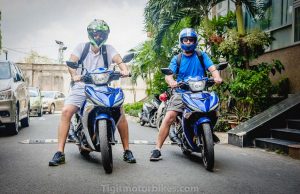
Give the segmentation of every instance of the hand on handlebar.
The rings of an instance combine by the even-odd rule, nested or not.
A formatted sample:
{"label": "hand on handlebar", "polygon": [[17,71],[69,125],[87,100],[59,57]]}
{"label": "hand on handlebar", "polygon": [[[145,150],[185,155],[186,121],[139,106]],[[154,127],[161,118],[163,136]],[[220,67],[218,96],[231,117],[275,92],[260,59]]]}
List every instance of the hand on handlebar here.
{"label": "hand on handlebar", "polygon": [[80,75],[74,75],[76,76],[72,76],[72,81],[77,82],[81,81],[82,80],[82,76]]}
{"label": "hand on handlebar", "polygon": [[223,81],[221,77],[216,77],[215,79],[214,77],[214,82],[217,84],[221,84]]}
{"label": "hand on handlebar", "polygon": [[123,71],[120,71],[121,76],[124,77],[129,77],[132,75],[128,72],[130,71],[125,70],[121,70]]}
{"label": "hand on handlebar", "polygon": [[170,81],[169,86],[172,88],[174,88],[178,86],[178,85],[177,81]]}

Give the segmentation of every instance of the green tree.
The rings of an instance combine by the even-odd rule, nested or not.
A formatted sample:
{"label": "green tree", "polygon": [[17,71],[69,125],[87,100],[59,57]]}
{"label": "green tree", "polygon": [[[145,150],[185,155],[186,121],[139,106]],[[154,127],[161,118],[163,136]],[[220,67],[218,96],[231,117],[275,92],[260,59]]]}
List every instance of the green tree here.
{"label": "green tree", "polygon": [[52,60],[45,56],[43,56],[39,55],[36,51],[31,50],[31,52],[22,60],[26,63],[44,64],[47,64],[52,63]]}
{"label": "green tree", "polygon": [[186,1],[178,0],[163,0],[159,1],[155,0],[150,0],[147,4],[144,12],[146,27],[147,31],[149,31],[153,34],[154,40],[154,50],[159,51],[163,38],[166,34],[169,28],[170,29],[172,25],[177,24],[184,19],[189,18],[190,22],[188,26],[193,27],[198,26],[203,18],[207,17],[208,14],[212,7],[218,3],[224,0],[184,0]]}
{"label": "green tree", "polygon": [[262,17],[262,15],[261,13],[263,9],[264,3],[261,2],[263,1],[251,0],[230,0],[235,3],[235,5],[236,9],[235,9],[237,24],[237,29],[239,34],[243,35],[246,33],[245,28],[243,17],[243,11],[242,6],[244,5],[247,10],[254,19],[257,16]]}

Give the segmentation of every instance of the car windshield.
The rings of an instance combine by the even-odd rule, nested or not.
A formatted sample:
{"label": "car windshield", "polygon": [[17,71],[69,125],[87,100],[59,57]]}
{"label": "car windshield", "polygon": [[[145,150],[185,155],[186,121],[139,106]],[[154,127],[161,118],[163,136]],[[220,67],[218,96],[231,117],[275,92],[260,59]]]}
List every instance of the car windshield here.
{"label": "car windshield", "polygon": [[5,62],[0,62],[0,79],[9,79],[11,76],[10,68],[9,63]]}
{"label": "car windshield", "polygon": [[47,91],[43,91],[41,92],[43,97],[50,98],[54,98],[55,96],[55,92]]}
{"label": "car windshield", "polygon": [[30,93],[30,97],[38,97],[38,92],[36,91],[30,90],[29,93]]}

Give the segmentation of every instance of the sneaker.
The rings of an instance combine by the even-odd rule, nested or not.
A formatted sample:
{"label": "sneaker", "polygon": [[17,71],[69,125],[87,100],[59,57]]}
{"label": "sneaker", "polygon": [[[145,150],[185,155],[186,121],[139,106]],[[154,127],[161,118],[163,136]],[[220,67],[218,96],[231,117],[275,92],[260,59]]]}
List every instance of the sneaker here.
{"label": "sneaker", "polygon": [[123,156],[123,160],[129,163],[136,163],[136,160],[133,155],[131,151],[129,150],[125,150]]}
{"label": "sneaker", "polygon": [[152,151],[152,154],[150,158],[150,161],[157,161],[162,160],[162,158],[160,150],[156,149]]}
{"label": "sneaker", "polygon": [[61,152],[60,153],[59,151],[55,153],[51,161],[49,161],[49,166],[57,166],[61,164],[64,164],[65,162],[65,154]]}

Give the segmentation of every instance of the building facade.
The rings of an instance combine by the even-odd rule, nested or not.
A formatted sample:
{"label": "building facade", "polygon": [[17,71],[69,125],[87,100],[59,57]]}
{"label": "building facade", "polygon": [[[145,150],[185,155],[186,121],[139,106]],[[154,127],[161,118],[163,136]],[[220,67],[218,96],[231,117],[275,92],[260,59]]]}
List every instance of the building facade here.
{"label": "building facade", "polygon": [[[254,29],[260,29],[270,34],[275,39],[266,51],[264,55],[260,56],[257,60],[253,61],[253,65],[262,62],[272,62],[273,59],[279,59],[285,67],[285,71],[280,76],[276,76],[275,79],[279,79],[282,77],[288,77],[290,84],[290,93],[296,93],[300,92],[300,78],[297,74],[300,70],[300,6],[300,0],[256,0],[257,6],[259,5],[262,18],[252,19],[244,6],[244,22],[246,30],[249,32]],[[230,0],[225,0],[213,8],[212,13],[213,16],[224,16],[230,11],[235,11],[235,4]]]}

